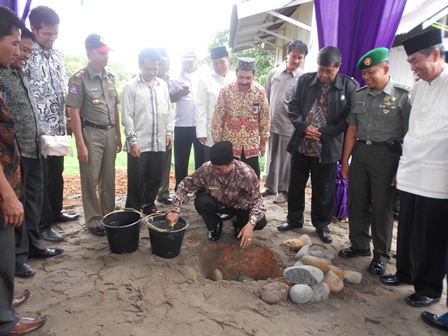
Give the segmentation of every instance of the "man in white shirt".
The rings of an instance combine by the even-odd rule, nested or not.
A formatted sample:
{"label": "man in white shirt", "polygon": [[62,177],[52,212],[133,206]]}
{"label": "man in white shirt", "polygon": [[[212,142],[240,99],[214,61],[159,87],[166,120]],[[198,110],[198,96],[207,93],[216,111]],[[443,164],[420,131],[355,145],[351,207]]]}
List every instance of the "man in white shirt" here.
{"label": "man in white shirt", "polygon": [[157,211],[155,201],[161,181],[163,157],[166,150],[172,148],[173,119],[167,83],[156,76],[161,58],[159,51],[153,48],[145,48],[140,53],[138,58],[140,70],[140,74],[131,79],[123,88],[122,99],[122,122],[126,139],[124,150],[128,152],[128,159],[127,163],[128,171],[128,189],[126,203],[126,208],[142,209],[144,214],[149,214]]}
{"label": "man in white shirt", "polygon": [[400,159],[397,175],[397,187],[401,192],[397,245],[397,274],[384,276],[380,280],[387,285],[413,284],[415,292],[404,300],[413,307],[426,307],[438,302],[442,294],[448,236],[448,119],[446,115],[448,103],[448,68],[445,63],[445,53],[440,30],[431,30],[403,41],[411,69],[420,79],[414,86],[411,92],[413,106],[411,112],[408,131],[404,139],[403,154]]}
{"label": "man in white shirt", "polygon": [[221,47],[211,48],[210,53],[214,71],[199,80],[196,107],[196,132],[198,140],[204,145],[204,161],[210,161],[210,149],[214,143],[211,132],[211,125],[214,112],[220,89],[225,85],[230,83],[236,79],[234,72],[229,72],[230,58],[225,46],[219,46]]}
{"label": "man in white shirt", "polygon": [[199,168],[204,161],[204,155],[203,146],[196,137],[196,97],[199,78],[197,58],[195,53],[191,49],[187,49],[181,54],[182,69],[179,75],[170,79],[169,86],[169,90],[171,102],[175,103],[174,136],[174,153],[175,169],[176,187],[188,174],[188,167],[190,154],[192,145],[194,147],[195,169]]}

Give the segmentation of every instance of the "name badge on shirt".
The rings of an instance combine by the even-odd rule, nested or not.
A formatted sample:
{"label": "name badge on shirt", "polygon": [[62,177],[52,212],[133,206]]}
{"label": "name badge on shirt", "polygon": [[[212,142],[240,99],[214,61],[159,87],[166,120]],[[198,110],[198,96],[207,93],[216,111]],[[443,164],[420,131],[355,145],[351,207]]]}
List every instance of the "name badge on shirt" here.
{"label": "name badge on shirt", "polygon": [[253,113],[254,115],[258,115],[259,113],[259,103],[257,102],[255,103],[253,103]]}
{"label": "name badge on shirt", "polygon": [[88,91],[93,92],[98,92],[98,88],[90,88],[90,90]]}

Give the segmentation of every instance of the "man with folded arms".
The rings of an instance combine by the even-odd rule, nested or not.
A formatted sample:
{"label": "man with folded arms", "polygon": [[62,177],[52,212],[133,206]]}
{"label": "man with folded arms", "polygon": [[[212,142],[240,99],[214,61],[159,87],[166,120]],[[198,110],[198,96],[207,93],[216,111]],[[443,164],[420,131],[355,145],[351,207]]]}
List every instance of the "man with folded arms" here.
{"label": "man with folded arms", "polygon": [[448,103],[448,67],[445,63],[445,52],[440,30],[431,30],[403,41],[411,69],[420,79],[414,86],[411,93],[413,105],[407,133],[403,145],[403,154],[400,160],[397,175],[397,187],[401,192],[397,242],[397,271],[395,275],[382,276],[381,282],[388,285],[413,284],[415,292],[404,300],[413,307],[425,307],[439,301],[442,294],[448,236],[448,157],[447,153],[448,133],[448,121],[446,114]]}
{"label": "man with folded arms", "polygon": [[210,161],[206,162],[198,169],[179,183],[173,202],[173,207],[167,218],[169,225],[172,226],[176,224],[179,218],[182,204],[188,200],[187,194],[202,187],[207,191],[200,194],[195,198],[195,208],[202,217],[208,229],[208,239],[212,241],[219,241],[223,225],[220,214],[236,215],[233,225],[234,229],[234,237],[241,240],[240,247],[247,248],[252,242],[254,230],[262,230],[267,224],[265,214],[266,208],[264,207],[263,200],[259,190],[259,180],[253,169],[242,161],[234,159],[232,144],[229,140],[214,144],[210,151]]}
{"label": "man with folded arms", "polygon": [[[24,217],[24,210],[19,198],[22,192],[20,169],[20,155],[17,143],[15,139],[14,121],[7,107],[7,95],[0,89],[0,257],[0,335],[24,335],[41,327],[45,324],[47,318],[21,318],[16,315],[15,306],[26,300],[27,293],[15,300],[14,293],[15,251],[14,228],[21,225]],[[21,31],[24,25],[12,11],[0,5],[0,69],[8,68],[15,58],[19,56],[19,46]]]}
{"label": "man with folded arms", "polygon": [[[345,140],[342,162],[341,176],[345,179],[349,179],[348,197],[349,227],[349,235],[351,246],[340,251],[339,256],[345,258],[351,258],[361,256],[370,256],[370,242],[373,238],[374,255],[368,269],[371,274],[384,274],[387,262],[389,261],[393,230],[393,207],[395,200],[395,176],[401,152],[401,144],[408,127],[408,123],[411,106],[409,93],[410,88],[394,82],[389,76],[388,53],[388,48],[377,48],[368,52],[358,61],[357,68],[362,71],[362,76],[367,85],[357,91],[352,102],[352,108],[347,120],[349,124]],[[348,163],[350,156],[352,156],[350,167]]]}

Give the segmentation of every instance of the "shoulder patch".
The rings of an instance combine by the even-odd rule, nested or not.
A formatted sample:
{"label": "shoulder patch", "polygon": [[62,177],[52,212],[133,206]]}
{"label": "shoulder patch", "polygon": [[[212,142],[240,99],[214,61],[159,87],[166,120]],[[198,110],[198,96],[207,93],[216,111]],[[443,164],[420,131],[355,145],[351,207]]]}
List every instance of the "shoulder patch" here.
{"label": "shoulder patch", "polygon": [[361,87],[356,90],[356,92],[358,92],[367,88],[368,88],[367,84],[366,86]]}
{"label": "shoulder patch", "polygon": [[394,87],[397,88],[401,89],[405,91],[410,92],[412,88],[406,85],[403,85],[398,83],[394,83]]}
{"label": "shoulder patch", "polygon": [[113,77],[115,77],[114,74],[108,71],[107,70],[107,74]]}
{"label": "shoulder patch", "polygon": [[80,79],[85,75],[86,71],[86,69],[84,68],[80,70],[74,74],[74,78],[75,77],[79,79]]}

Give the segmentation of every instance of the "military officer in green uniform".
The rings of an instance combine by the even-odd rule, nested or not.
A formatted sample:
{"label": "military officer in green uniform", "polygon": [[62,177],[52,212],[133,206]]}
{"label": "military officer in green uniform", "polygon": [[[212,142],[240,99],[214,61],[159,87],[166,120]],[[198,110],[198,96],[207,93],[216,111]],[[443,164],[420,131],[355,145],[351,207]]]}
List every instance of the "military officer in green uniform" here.
{"label": "military officer in green uniform", "polygon": [[89,61],[88,65],[74,74],[69,81],[67,104],[70,108],[73,133],[75,134],[81,178],[82,197],[85,221],[87,227],[91,233],[101,236],[105,236],[105,231],[101,224],[101,218],[115,209],[115,161],[116,153],[121,151],[122,146],[119,125],[120,125],[117,105],[119,100],[113,75],[104,69],[108,62],[108,52],[111,50],[100,35],[92,34],[87,37],[85,43],[86,51]]}
{"label": "military officer in green uniform", "polygon": [[[407,130],[411,106],[410,97],[410,88],[394,82],[389,76],[388,49],[384,48],[376,48],[365,54],[358,62],[357,68],[362,71],[362,76],[367,85],[357,90],[352,105],[347,121],[349,125],[346,135],[343,154],[341,176],[349,179],[348,197],[349,227],[349,235],[351,246],[340,251],[339,256],[346,258],[361,256],[371,256],[370,243],[372,238],[374,249],[373,258],[368,269],[373,274],[384,274],[386,264],[390,258],[390,251],[393,228],[393,207],[395,191],[395,177],[401,152],[401,145]],[[350,167],[348,160],[352,156]]]}

